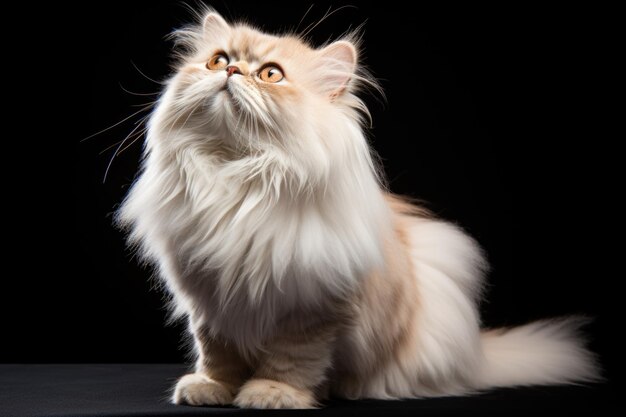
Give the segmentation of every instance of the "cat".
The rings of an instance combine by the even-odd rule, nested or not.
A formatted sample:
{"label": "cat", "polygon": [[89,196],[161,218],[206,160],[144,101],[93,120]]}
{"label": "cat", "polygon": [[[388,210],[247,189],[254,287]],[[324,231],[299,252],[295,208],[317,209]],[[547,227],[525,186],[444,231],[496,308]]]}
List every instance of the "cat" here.
{"label": "cat", "polygon": [[592,381],[599,375],[592,356],[578,335],[579,318],[545,320],[510,329],[481,330],[478,306],[487,265],[478,244],[458,227],[434,217],[424,209],[388,192],[362,129],[369,112],[356,94],[361,87],[375,84],[359,65],[358,38],[351,35],[316,49],[294,34],[270,35],[245,24],[231,24],[209,9],[197,23],[174,32],[179,61],[175,75],[169,80],[149,121],[142,170],[116,216],[119,225],[129,231],[129,239],[146,261],[154,265],[171,298],[173,315],[187,319],[197,355],[195,371],[177,380],[172,402],[194,405],[234,405],[245,408],[313,408],[329,397],[391,399],[470,394],[493,387]]}

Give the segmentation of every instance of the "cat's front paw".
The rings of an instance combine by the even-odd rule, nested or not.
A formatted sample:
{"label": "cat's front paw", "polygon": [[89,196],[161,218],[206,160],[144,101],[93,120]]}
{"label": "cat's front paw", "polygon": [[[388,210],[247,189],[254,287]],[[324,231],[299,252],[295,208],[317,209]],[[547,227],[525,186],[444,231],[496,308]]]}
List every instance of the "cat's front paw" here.
{"label": "cat's front paw", "polygon": [[206,405],[225,405],[233,403],[233,394],[230,389],[226,385],[216,381],[201,373],[195,373],[183,376],[177,383],[174,391],[173,400],[174,404],[187,404],[195,406]]}
{"label": "cat's front paw", "polygon": [[264,379],[252,379],[243,385],[235,399],[234,404],[242,408],[269,409],[301,409],[314,408],[315,402],[312,392],[305,390],[298,389],[282,382]]}

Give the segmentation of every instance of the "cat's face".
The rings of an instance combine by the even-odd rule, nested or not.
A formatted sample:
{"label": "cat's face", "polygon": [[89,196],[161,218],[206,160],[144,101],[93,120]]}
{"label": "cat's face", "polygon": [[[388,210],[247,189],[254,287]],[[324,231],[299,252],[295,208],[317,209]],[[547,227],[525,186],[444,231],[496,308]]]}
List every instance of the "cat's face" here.
{"label": "cat's face", "polygon": [[208,135],[227,142],[266,144],[302,134],[303,130],[320,128],[321,121],[331,118],[353,97],[349,92],[355,75],[357,55],[355,47],[348,41],[339,41],[321,49],[313,49],[295,36],[272,36],[243,25],[231,26],[215,13],[209,13],[204,19],[202,27],[181,31],[183,40],[192,50],[184,57],[178,73],[168,88],[173,89],[170,122],[177,128],[203,129]]}

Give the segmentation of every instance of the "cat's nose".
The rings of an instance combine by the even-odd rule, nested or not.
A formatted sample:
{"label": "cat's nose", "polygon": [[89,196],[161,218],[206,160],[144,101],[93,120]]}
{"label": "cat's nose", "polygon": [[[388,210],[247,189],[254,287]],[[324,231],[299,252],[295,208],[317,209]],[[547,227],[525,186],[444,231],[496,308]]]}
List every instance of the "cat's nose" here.
{"label": "cat's nose", "polygon": [[229,77],[236,73],[242,75],[242,71],[241,70],[238,66],[232,65],[228,65],[225,69],[227,73],[228,77]]}

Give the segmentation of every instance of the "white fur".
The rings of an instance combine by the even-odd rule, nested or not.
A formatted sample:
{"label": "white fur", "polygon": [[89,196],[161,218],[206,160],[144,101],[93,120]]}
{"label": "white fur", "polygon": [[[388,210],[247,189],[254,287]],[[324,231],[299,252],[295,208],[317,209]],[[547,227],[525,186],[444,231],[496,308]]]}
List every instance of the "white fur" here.
{"label": "white fur", "polygon": [[564,319],[539,321],[511,329],[498,329],[484,332],[481,336],[486,365],[482,367],[480,377],[476,381],[479,388],[499,387],[520,385],[576,383],[597,380],[598,372],[593,355],[582,345],[579,327],[587,321],[580,318],[573,317]]}
{"label": "white fur", "polygon": [[[584,347],[577,330],[584,321],[577,318],[542,321],[511,329],[480,330],[478,304],[483,284],[483,273],[488,267],[476,242],[456,226],[437,220],[414,218],[410,230],[410,241],[415,278],[418,284],[420,310],[416,314],[408,348],[374,375],[357,379],[336,387],[334,392],[350,399],[367,398],[391,399],[455,395],[462,395],[489,388],[521,385],[570,383],[596,380],[598,374],[591,354]],[[358,323],[355,329],[354,342],[349,348],[353,356],[366,363],[372,336],[366,323]]]}
{"label": "white fur", "polygon": [[[318,90],[302,87],[296,101],[282,103],[239,77],[230,80],[234,103],[221,90],[227,81],[226,72],[211,72],[203,68],[209,49],[225,48],[234,29],[212,14],[204,27],[180,31],[190,50],[182,62],[190,71],[180,71],[169,82],[149,123],[142,174],[133,186],[118,215],[119,222],[131,229],[130,239],[148,261],[156,265],[173,299],[177,314],[188,316],[195,322],[234,342],[244,355],[253,356],[273,334],[278,318],[296,308],[311,311],[324,305],[326,299],[350,294],[369,271],[384,266],[382,242],[392,235],[392,213],[386,204],[370,151],[361,129],[359,112],[365,106],[353,95],[355,75],[349,85],[336,71],[324,77],[339,84]],[[413,349],[383,368],[379,374],[339,389],[345,397],[393,398],[464,393],[486,387],[513,384],[568,382],[587,379],[594,375],[589,359],[567,324],[534,324],[499,335],[493,332],[480,335],[477,305],[485,264],[476,243],[455,227],[441,221],[413,219],[410,238],[415,277],[419,286],[421,307],[411,337]],[[338,67],[353,69],[356,52],[345,44],[327,48],[334,60],[347,61]],[[366,356],[367,344],[356,345],[355,357]],[[316,85],[305,73],[301,85]],[[355,340],[367,338],[355,328]]]}

